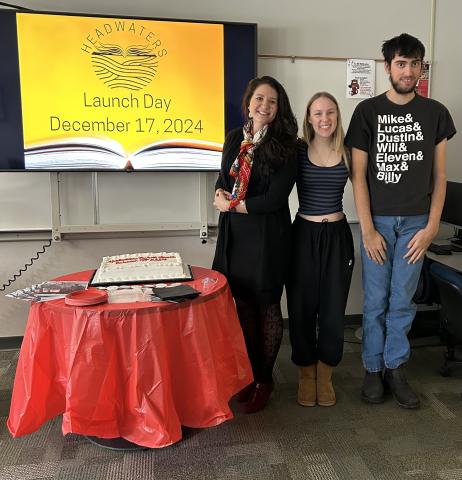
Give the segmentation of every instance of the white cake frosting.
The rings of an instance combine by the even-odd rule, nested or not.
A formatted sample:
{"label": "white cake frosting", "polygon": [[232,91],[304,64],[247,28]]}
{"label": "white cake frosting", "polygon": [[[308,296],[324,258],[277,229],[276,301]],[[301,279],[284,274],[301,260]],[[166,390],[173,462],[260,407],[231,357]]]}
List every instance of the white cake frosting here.
{"label": "white cake frosting", "polygon": [[130,282],[151,281],[188,278],[185,274],[183,262],[179,253],[173,252],[167,252],[151,253],[144,253],[128,254],[103,257],[101,264],[92,281],[92,284]]}

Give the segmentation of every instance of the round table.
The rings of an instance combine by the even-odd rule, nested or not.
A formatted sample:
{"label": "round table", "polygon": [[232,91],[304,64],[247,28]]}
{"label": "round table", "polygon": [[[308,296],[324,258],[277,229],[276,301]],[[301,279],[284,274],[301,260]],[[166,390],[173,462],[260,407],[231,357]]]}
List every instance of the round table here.
{"label": "round table", "polygon": [[[120,438],[145,447],[164,447],[181,439],[181,426],[200,428],[215,426],[233,417],[228,404],[231,397],[253,380],[243,337],[232,296],[224,276],[215,271],[199,267],[192,267],[194,280],[187,283],[201,292],[200,296],[182,303],[156,302],[104,304],[94,306],[78,307],[66,305],[63,299],[32,304],[18,362],[7,426],[14,437],[33,432],[50,419],[62,413],[62,434],[72,433],[101,438]],[[64,275],[57,280],[89,280],[93,270]]]}

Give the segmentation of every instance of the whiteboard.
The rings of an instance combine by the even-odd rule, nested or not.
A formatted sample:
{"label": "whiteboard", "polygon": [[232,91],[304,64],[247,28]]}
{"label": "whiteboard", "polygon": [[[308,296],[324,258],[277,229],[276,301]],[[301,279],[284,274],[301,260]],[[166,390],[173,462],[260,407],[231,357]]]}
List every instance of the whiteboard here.
{"label": "whiteboard", "polygon": [[50,179],[49,173],[41,172],[0,172],[0,204],[2,208],[0,216],[0,230],[43,229],[49,229],[51,225],[51,212]]}
{"label": "whiteboard", "polygon": [[[149,172],[138,173],[116,172],[103,172],[97,174],[98,212],[95,223],[104,224],[182,223],[201,222],[200,187],[200,175],[212,175],[211,185],[215,183],[215,174],[188,172]],[[3,208],[0,217],[0,231],[51,230],[51,215],[50,172],[0,172],[0,201]],[[59,174],[60,216],[60,225],[93,225],[95,221],[95,203],[92,186],[92,174],[87,172],[67,172]],[[209,192],[211,206],[213,193]]]}
{"label": "whiteboard", "polygon": [[[130,172],[105,172],[97,174],[99,219],[100,224],[122,224],[167,223],[200,221],[200,204],[199,191],[200,173],[192,172]],[[91,174],[87,173],[67,172],[60,175],[60,193],[63,225],[81,225],[92,224],[94,220]]]}

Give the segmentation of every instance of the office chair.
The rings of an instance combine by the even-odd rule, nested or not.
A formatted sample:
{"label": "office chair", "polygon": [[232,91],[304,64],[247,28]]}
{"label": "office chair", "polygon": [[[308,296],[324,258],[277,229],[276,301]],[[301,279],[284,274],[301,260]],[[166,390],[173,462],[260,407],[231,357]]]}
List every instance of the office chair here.
{"label": "office chair", "polygon": [[[436,309],[418,309],[411,328],[408,334],[409,339],[434,336],[437,336],[441,333],[439,313]],[[413,302],[418,305],[422,305],[433,306],[440,303],[436,286],[434,281],[430,274],[430,268],[432,261],[425,256],[416,291],[413,297]]]}
{"label": "office chair", "polygon": [[457,355],[456,346],[462,345],[462,275],[449,268],[435,262],[431,265],[430,270],[431,275],[436,284],[439,293],[440,301],[440,313],[442,333],[447,349],[444,363],[440,370],[441,376],[449,376],[454,365],[462,365],[462,355]]}
{"label": "office chair", "polygon": [[438,296],[436,290],[435,285],[430,273],[430,268],[433,262],[433,261],[424,256],[421,272],[419,278],[418,285],[415,293],[413,297],[413,302],[417,304],[424,304],[430,306],[434,304],[438,300]]}

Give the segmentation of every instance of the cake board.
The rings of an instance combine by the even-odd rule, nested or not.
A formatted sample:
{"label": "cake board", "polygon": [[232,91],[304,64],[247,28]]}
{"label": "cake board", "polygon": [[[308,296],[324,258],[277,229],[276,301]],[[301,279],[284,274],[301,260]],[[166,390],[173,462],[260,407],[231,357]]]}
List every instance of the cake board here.
{"label": "cake board", "polygon": [[95,270],[88,284],[89,286],[96,287],[118,286],[125,285],[140,285],[145,284],[168,283],[190,281],[194,279],[192,272],[191,266],[187,264],[183,264],[183,269],[185,274],[183,277],[171,278],[164,278],[136,280],[115,282],[92,282],[98,270],[99,269]]}

